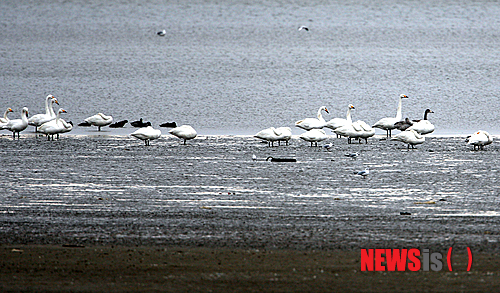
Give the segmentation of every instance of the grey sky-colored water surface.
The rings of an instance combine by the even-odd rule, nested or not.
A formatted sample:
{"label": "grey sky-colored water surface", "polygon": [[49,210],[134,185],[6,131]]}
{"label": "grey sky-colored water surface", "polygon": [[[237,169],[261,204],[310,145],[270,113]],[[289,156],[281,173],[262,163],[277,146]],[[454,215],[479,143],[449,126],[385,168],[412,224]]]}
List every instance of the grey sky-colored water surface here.
{"label": "grey sky-colored water surface", "polygon": [[[0,112],[9,107],[16,111],[9,116],[16,119],[23,106],[28,106],[32,115],[44,112],[44,97],[52,93],[68,113],[64,119],[79,122],[99,111],[112,116],[116,120],[145,118],[156,126],[167,121],[193,125],[201,134],[253,134],[266,127],[291,126],[297,135],[303,131],[293,126],[295,121],[308,117],[315,117],[319,106],[326,105],[330,111],[324,118],[344,117],[349,103],[356,106],[352,119],[360,119],[372,124],[382,117],[395,116],[398,96],[404,93],[411,98],[403,102],[403,117],[421,118],[426,107],[435,111],[428,117],[436,126],[436,134],[465,134],[481,129],[497,135],[500,131],[500,105],[498,96],[500,88],[500,4],[494,1],[176,1],[21,1],[0,2]],[[168,34],[162,38],[155,34],[165,28]],[[300,25],[308,26],[310,31],[296,30]],[[90,131],[76,127],[73,133]]]}

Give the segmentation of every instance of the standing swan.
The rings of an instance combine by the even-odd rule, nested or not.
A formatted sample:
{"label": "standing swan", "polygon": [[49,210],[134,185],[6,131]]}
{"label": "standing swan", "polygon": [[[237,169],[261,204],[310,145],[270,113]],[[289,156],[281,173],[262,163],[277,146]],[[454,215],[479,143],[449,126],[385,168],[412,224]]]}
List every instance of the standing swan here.
{"label": "standing swan", "polygon": [[306,130],[316,129],[320,129],[324,127],[326,123],[325,119],[322,116],[321,111],[326,111],[324,112],[329,113],[326,107],[327,106],[324,106],[320,107],[317,114],[317,118],[306,118],[302,120],[295,122],[295,126],[303,129]]}
{"label": "standing swan", "polygon": [[356,108],[351,104],[348,107],[346,118],[347,119],[339,118],[334,118],[329,121],[325,124],[325,127],[329,128],[333,130],[334,130],[340,127],[351,124],[352,122],[351,114],[351,110]]}
{"label": "standing swan", "polygon": [[421,144],[425,141],[425,137],[414,130],[406,130],[393,137],[392,140],[395,140],[403,142],[408,144],[408,149],[409,149],[411,144],[412,150],[414,147],[414,145]]}
{"label": "standing swan", "polygon": [[479,130],[473,134],[469,136],[468,136],[466,140],[467,144],[472,144],[474,148],[475,151],[477,146],[478,151],[479,149],[484,150],[484,146],[492,143],[494,141],[489,133],[485,131]]}
{"label": "standing swan", "polygon": [[98,114],[92,116],[85,119],[84,121],[90,125],[97,126],[98,126],[98,131],[101,131],[101,127],[109,125],[113,122],[113,120],[112,116],[107,116],[102,113],[98,113]]}
{"label": "standing swan", "polygon": [[50,140],[54,140],[54,135],[57,135],[57,138],[59,138],[59,133],[67,132],[71,130],[72,129],[72,125],[68,123],[65,122],[60,116],[61,113],[67,113],[67,111],[61,108],[60,108],[56,116],[56,119],[45,123],[43,124],[39,127],[38,131],[47,135],[47,139]]}
{"label": "standing swan", "polygon": [[401,120],[402,116],[401,110],[402,106],[402,99],[404,98],[408,98],[405,94],[401,94],[399,98],[399,100],[396,117],[392,118],[393,117],[388,117],[380,119],[379,121],[375,123],[372,127],[381,129],[386,130],[386,134],[387,138],[391,137],[392,133],[391,134],[392,129],[396,129],[395,124]]}
{"label": "standing swan", "polygon": [[21,115],[21,119],[17,119],[11,120],[1,128],[3,129],[7,129],[13,132],[13,139],[15,140],[16,132],[18,135],[18,140],[20,137],[20,132],[26,129],[28,125],[28,116],[29,112],[27,107],[23,107]]}
{"label": "standing swan", "polygon": [[314,142],[316,147],[317,147],[317,143],[324,140],[328,138],[324,130],[320,129],[312,129],[304,133],[299,136],[300,138],[311,143],[311,148],[313,145]]}
{"label": "standing swan", "polygon": [[154,127],[148,126],[147,127],[143,127],[139,129],[132,133],[131,132],[131,136],[136,137],[134,138],[140,139],[144,141],[146,146],[150,146],[150,141],[159,138],[161,135],[161,131],[153,128]]}
{"label": "standing swan", "polygon": [[169,133],[184,140],[184,144],[186,144],[186,141],[195,138],[197,135],[197,133],[194,128],[188,125],[183,125],[181,126],[180,126],[170,130]]}
{"label": "standing swan", "polygon": [[29,126],[30,125],[35,126],[35,132],[39,131],[38,130],[38,127],[42,125],[42,124],[55,119],[56,115],[53,109],[53,103],[59,104],[56,98],[52,95],[48,95],[46,98],[45,103],[45,107],[46,113],[44,114],[40,114],[34,115],[28,119]]}

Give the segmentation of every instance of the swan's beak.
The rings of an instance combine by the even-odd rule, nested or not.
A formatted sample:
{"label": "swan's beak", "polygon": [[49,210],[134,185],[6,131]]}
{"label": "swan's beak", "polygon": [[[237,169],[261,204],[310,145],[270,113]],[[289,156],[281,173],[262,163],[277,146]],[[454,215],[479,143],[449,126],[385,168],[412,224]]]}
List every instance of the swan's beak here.
{"label": "swan's beak", "polygon": [[325,108],[325,112],[328,113],[330,112],[326,109],[328,108]]}
{"label": "swan's beak", "polygon": [[12,112],[14,111],[10,108],[9,107],[8,112]]}
{"label": "swan's beak", "polygon": [[58,101],[56,101],[58,100],[54,98],[54,102],[58,105],[59,105]]}

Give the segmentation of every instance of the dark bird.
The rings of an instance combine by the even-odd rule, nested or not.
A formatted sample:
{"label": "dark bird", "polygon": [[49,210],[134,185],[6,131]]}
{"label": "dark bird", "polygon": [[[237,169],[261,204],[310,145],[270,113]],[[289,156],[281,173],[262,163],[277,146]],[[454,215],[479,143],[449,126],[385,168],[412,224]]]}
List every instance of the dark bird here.
{"label": "dark bird", "polygon": [[274,158],[270,156],[266,159],[266,161],[270,160],[272,162],[296,162],[296,159],[294,158]]}
{"label": "dark bird", "polygon": [[78,126],[89,127],[92,125],[88,122],[86,121],[79,123]]}
{"label": "dark bird", "polygon": [[125,124],[128,123],[128,120],[121,120],[123,121],[116,122],[110,125],[109,127],[112,128],[120,128],[124,127]]}
{"label": "dark bird", "polygon": [[405,120],[397,122],[394,125],[396,128],[397,129],[401,131],[404,131],[413,125],[413,122],[408,119],[410,118],[405,118]]}
{"label": "dark bird", "polygon": [[160,124],[160,127],[172,128],[176,128],[177,126],[176,122],[166,122],[162,124]]}
{"label": "dark bird", "polygon": [[156,33],[158,34],[156,35],[161,36],[165,36],[166,34],[166,30],[163,30]]}
{"label": "dark bird", "polygon": [[151,122],[147,121],[149,122],[143,122],[143,120],[141,117],[140,120],[131,122],[131,125],[134,127],[143,127],[152,126]]}
{"label": "dark bird", "polygon": [[309,31],[308,27],[304,26],[300,26],[298,29],[298,31],[302,30]]}
{"label": "dark bird", "polygon": [[345,154],[345,156],[349,157],[353,159],[356,159],[359,155],[360,154],[356,152],[354,153]]}

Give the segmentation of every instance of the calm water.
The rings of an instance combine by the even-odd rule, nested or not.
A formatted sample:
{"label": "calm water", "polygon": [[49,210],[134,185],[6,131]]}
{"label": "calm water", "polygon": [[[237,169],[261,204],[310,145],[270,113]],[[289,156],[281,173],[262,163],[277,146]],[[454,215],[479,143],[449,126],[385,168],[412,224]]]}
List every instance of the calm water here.
{"label": "calm water", "polygon": [[[168,121],[192,125],[201,134],[250,134],[271,126],[292,126],[299,119],[315,116],[318,108],[325,104],[331,112],[323,116],[327,119],[344,116],[349,102],[357,107],[352,117],[372,123],[383,117],[395,116],[398,96],[403,93],[411,97],[403,104],[403,115],[416,119],[429,107],[436,112],[428,118],[437,126],[436,134],[466,134],[481,128],[495,135],[500,133],[499,73],[500,53],[500,5],[494,1],[337,1],[242,1],[108,1],[21,1],[0,2],[0,111],[12,106],[16,112],[10,117],[18,117],[22,106],[28,106],[32,114],[42,113],[46,94],[54,94],[69,113],[65,118],[77,122],[98,112],[112,115],[116,120],[145,118],[155,125]],[[157,37],[156,31],[167,29],[167,37]],[[310,32],[296,30],[299,25],[308,25]],[[75,133],[91,130],[75,128]]]}

